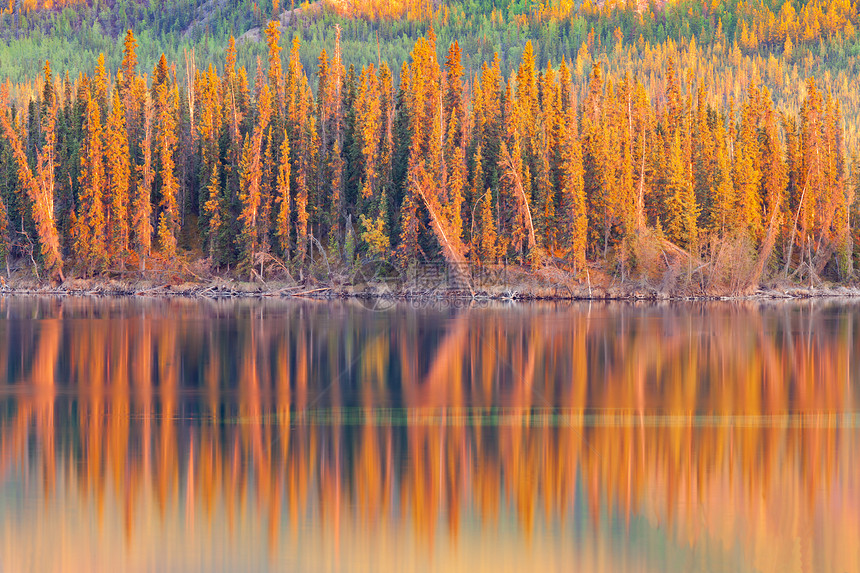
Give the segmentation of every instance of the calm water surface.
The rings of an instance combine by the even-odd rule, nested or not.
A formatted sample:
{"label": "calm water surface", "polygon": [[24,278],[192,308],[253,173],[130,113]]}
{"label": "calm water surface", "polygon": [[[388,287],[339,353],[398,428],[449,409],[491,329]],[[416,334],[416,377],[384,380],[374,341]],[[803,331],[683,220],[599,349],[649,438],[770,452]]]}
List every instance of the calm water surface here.
{"label": "calm water surface", "polygon": [[183,300],[0,298],[0,571],[468,571],[677,571],[850,572],[860,567],[860,305],[830,302],[660,305],[595,304],[368,310],[358,303],[257,301],[221,302]]}

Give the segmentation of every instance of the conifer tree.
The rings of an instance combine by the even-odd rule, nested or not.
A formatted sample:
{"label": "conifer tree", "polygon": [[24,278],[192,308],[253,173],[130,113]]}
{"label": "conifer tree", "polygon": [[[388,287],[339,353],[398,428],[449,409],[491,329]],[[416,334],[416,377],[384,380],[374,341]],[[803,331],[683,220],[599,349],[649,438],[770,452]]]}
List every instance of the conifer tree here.
{"label": "conifer tree", "polygon": [[104,55],[102,52],[98,58],[95,72],[91,82],[92,97],[96,102],[98,106],[102,117],[106,117],[107,113],[108,97],[108,79]]}
{"label": "conifer tree", "polygon": [[377,165],[381,132],[381,119],[380,96],[375,68],[372,64],[362,70],[355,105],[356,118],[355,141],[358,150],[356,154],[360,164],[362,210],[366,210],[370,201],[375,195],[378,190],[379,180]]}
{"label": "conifer tree", "polygon": [[118,88],[123,101],[128,105],[126,98],[131,90],[136,73],[137,61],[136,51],[137,43],[132,30],[128,28],[123,43],[123,57],[121,65],[122,79],[119,83]]}
{"label": "conifer tree", "polygon": [[756,96],[751,94],[750,101],[744,110],[741,129],[735,151],[734,184],[738,207],[738,213],[742,220],[750,238],[755,242],[761,240],[763,231],[762,204],[760,192],[761,174],[759,167],[759,151],[758,136],[753,115],[754,111],[751,106]]}
{"label": "conifer tree", "polygon": [[[506,143],[502,143],[501,151],[502,167],[502,177],[509,194],[514,200],[518,206],[513,228],[512,245],[521,258],[529,260],[534,266],[540,262],[540,256],[537,252],[537,244],[530,202],[530,194],[528,188],[528,167],[523,168],[518,138],[514,137],[513,149],[509,151]],[[525,178],[520,174],[525,170]]]}
{"label": "conifer tree", "polygon": [[609,163],[606,136],[608,131],[604,125],[604,103],[603,72],[599,64],[595,62],[590,76],[587,96],[581,120],[582,130],[581,144],[585,192],[589,222],[588,226],[597,240],[602,239],[602,250],[605,256],[609,245],[610,225],[608,219],[607,203],[610,197],[610,179],[608,171]]}
{"label": "conifer tree", "polygon": [[176,94],[175,89],[169,89],[166,80],[158,86],[156,97],[156,112],[157,120],[156,143],[160,165],[159,173],[161,182],[157,234],[160,250],[166,261],[173,261],[176,256],[177,239],[179,220],[177,197],[179,186],[176,175],[174,155],[176,150],[177,140],[177,127],[175,107]]}
{"label": "conifer tree", "polygon": [[441,215],[445,219],[453,234],[460,238],[463,234],[462,208],[467,185],[466,142],[465,132],[466,120],[462,79],[463,73],[459,44],[454,41],[449,49],[445,64],[445,83],[443,97],[443,109],[440,130],[444,127],[442,151],[445,172],[443,176],[447,189],[441,211]]}
{"label": "conifer tree", "polygon": [[818,235],[822,227],[821,213],[823,205],[822,197],[827,198],[826,162],[827,154],[825,150],[823,118],[823,99],[813,78],[808,78],[807,83],[807,94],[801,108],[800,119],[801,163],[801,179],[800,218],[802,253],[806,252],[805,245],[808,240]]}
{"label": "conifer tree", "polygon": [[668,197],[666,231],[668,238],[679,246],[693,250],[696,246],[698,233],[697,222],[699,212],[694,193],[692,183],[688,178],[686,169],[683,160],[680,133],[676,132],[672,139],[672,143],[668,160]]}
{"label": "conifer tree", "polygon": [[396,258],[401,268],[406,269],[416,261],[416,257],[419,249],[418,240],[418,226],[417,205],[413,194],[410,191],[404,198],[400,210],[400,232],[399,243],[396,254]]}
{"label": "conifer tree", "polygon": [[104,189],[105,187],[102,142],[102,131],[99,107],[95,99],[90,96],[87,100],[84,118],[84,144],[81,151],[80,195],[72,225],[73,250],[77,267],[87,276],[104,269],[108,258],[105,229]]}
{"label": "conifer tree", "polygon": [[52,107],[55,103],[55,97],[52,73],[49,61],[46,60],[43,69],[43,79],[42,102],[42,113],[44,113]]}
{"label": "conifer tree", "polygon": [[276,201],[278,206],[276,226],[276,232],[279,242],[281,255],[289,260],[291,216],[291,193],[290,189],[291,173],[291,154],[288,136],[284,133],[280,151],[280,158],[276,183]]}
{"label": "conifer tree", "polygon": [[564,248],[575,272],[579,272],[585,268],[586,261],[585,257],[587,233],[587,221],[581,150],[579,139],[576,133],[576,122],[574,109],[569,108],[566,115],[565,128],[562,134],[561,149],[561,163],[562,167],[561,184],[562,207],[559,226],[565,236]]}
{"label": "conifer tree", "polygon": [[779,129],[777,113],[774,109],[770,93],[765,87],[761,93],[762,106],[759,133],[761,174],[761,197],[765,206],[763,225],[770,235],[774,229],[783,213],[785,192],[788,184],[788,176],[784,158],[784,151]]}
{"label": "conifer tree", "polygon": [[497,255],[497,238],[495,218],[492,209],[492,194],[489,188],[486,193],[478,198],[481,204],[480,209],[480,226],[481,232],[478,243],[479,261],[486,263],[491,263],[495,262]]}
{"label": "conifer tree", "polygon": [[274,102],[274,109],[276,113],[281,114],[284,108],[284,88],[280,53],[281,49],[278,43],[280,37],[279,22],[275,20],[271,20],[268,24],[264,32],[268,50],[268,80],[269,86]]}
{"label": "conifer tree", "polygon": [[129,240],[129,220],[128,216],[130,172],[130,157],[125,118],[125,112],[120,97],[118,89],[114,89],[112,107],[107,125],[105,141],[105,154],[108,198],[106,202],[107,206],[107,229],[108,251],[110,262],[117,268],[124,266]]}
{"label": "conifer tree", "polygon": [[152,161],[153,108],[150,102],[145,102],[144,111],[143,129],[144,135],[141,147],[143,152],[143,159],[142,164],[137,165],[137,178],[131,203],[132,213],[131,219],[132,243],[141,270],[146,270],[146,262],[150,255],[153,228],[151,220],[152,208],[151,192],[155,173]]}
{"label": "conifer tree", "polygon": [[0,194],[0,258],[2,258],[4,264],[8,275],[9,271],[9,262],[11,243],[9,236],[9,219],[8,210],[6,206],[6,202]]}
{"label": "conifer tree", "polygon": [[241,180],[240,185],[240,199],[242,207],[239,219],[241,223],[241,239],[242,261],[246,269],[251,268],[254,263],[254,258],[259,251],[263,239],[260,227],[262,218],[260,211],[263,200],[261,190],[263,165],[261,156],[263,137],[268,127],[272,112],[272,100],[268,85],[263,85],[258,108],[259,118],[252,134],[246,136],[240,167]]}
{"label": "conifer tree", "polygon": [[727,135],[722,120],[717,125],[715,136],[715,148],[716,158],[715,177],[710,183],[711,208],[710,213],[710,227],[722,236],[726,235],[729,231],[734,229],[738,221],[737,216],[735,191],[733,186],[732,167],[728,148]]}
{"label": "conifer tree", "polygon": [[210,256],[214,262],[220,259],[220,240],[224,224],[222,217],[223,207],[221,182],[219,175],[219,162],[216,157],[209,171],[208,183],[206,189],[206,199],[203,206],[203,212],[208,217],[207,238]]}
{"label": "conifer tree", "polygon": [[[830,225],[827,250],[833,249],[837,256],[837,264],[840,276],[843,280],[851,277],[853,273],[853,246],[851,238],[849,209],[851,201],[847,187],[845,168],[845,154],[841,126],[842,120],[839,102],[834,100],[829,91],[826,100],[824,132],[827,152],[827,161],[826,178],[828,186],[828,204],[827,219]],[[823,249],[818,250],[819,259],[816,263],[815,273],[820,273],[830,257],[822,255]]]}
{"label": "conifer tree", "polygon": [[[479,142],[473,159],[474,163],[474,170],[472,178],[472,190],[471,195],[477,204],[473,206],[473,211],[470,235],[471,245],[470,261],[487,264],[495,262],[497,254],[497,238],[495,218],[493,212],[493,196],[492,189],[484,187],[483,164],[483,149]],[[474,213],[477,208],[478,220],[476,223]]]}

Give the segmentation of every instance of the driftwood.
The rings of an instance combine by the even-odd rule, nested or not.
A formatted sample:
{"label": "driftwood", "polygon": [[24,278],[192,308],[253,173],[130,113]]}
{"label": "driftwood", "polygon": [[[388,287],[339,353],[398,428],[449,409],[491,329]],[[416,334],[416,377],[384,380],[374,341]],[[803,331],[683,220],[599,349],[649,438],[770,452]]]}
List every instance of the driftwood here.
{"label": "driftwood", "polygon": [[138,291],[137,291],[133,294],[137,295],[142,295],[154,292],[165,288],[169,286],[170,285],[160,285],[158,286],[152,287],[144,290]]}
{"label": "driftwood", "polygon": [[327,291],[331,290],[331,287],[323,287],[309,290],[296,293],[291,293],[290,296],[293,297],[303,297],[310,294],[318,292]]}
{"label": "driftwood", "polygon": [[[261,251],[254,254],[256,264],[260,264],[262,266],[265,262],[269,262],[275,265],[281,269],[291,281],[296,282],[286,265],[282,260],[274,256],[270,253]],[[272,267],[270,265],[269,270],[271,271]]]}
{"label": "driftwood", "polygon": [[291,291],[301,288],[304,285],[294,285],[292,286],[286,287],[273,291],[265,293],[263,296],[270,297],[279,296],[287,294]]}

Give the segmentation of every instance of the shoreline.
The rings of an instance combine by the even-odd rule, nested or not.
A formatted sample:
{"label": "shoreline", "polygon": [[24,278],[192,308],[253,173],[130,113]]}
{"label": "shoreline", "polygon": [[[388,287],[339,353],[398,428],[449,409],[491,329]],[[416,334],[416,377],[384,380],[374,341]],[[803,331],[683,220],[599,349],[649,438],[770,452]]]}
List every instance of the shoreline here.
{"label": "shoreline", "polygon": [[187,298],[217,300],[259,298],[334,300],[369,300],[397,302],[469,301],[484,302],[566,302],[589,301],[642,302],[674,302],[830,299],[860,299],[860,287],[840,285],[817,287],[786,285],[759,288],[750,293],[704,294],[677,292],[662,292],[633,282],[614,286],[577,285],[572,288],[566,285],[539,287],[532,285],[512,285],[508,288],[472,291],[452,288],[422,289],[411,288],[391,289],[383,284],[345,285],[258,283],[241,282],[230,279],[217,279],[210,281],[154,284],[148,281],[129,283],[112,280],[92,279],[88,280],[72,279],[56,286],[30,281],[14,281],[0,285],[0,296],[58,296],[81,297],[90,296],[125,297]]}

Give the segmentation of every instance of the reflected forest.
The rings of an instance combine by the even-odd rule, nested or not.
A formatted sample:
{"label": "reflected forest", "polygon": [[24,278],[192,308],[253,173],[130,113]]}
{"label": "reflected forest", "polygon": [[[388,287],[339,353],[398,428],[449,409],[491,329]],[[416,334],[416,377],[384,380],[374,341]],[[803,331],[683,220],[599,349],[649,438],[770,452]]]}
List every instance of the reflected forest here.
{"label": "reflected forest", "polygon": [[[758,571],[857,570],[860,560],[856,539],[860,501],[857,418],[857,308],[820,302],[616,306],[596,304],[415,310],[399,306],[387,313],[370,312],[356,303],[198,302],[179,300],[10,299],[1,300],[0,366],[6,374],[0,392],[0,490],[37,498],[34,506],[0,501],[0,568],[26,570],[25,558],[50,569],[73,558],[146,570],[156,564],[195,568],[213,564],[260,570],[290,562],[304,570],[344,567],[363,570],[435,569],[506,570],[515,566],[576,567],[582,570],[666,570],[699,558],[716,570],[737,571],[740,562]],[[664,529],[663,551],[642,527]],[[487,554],[469,568],[467,558],[482,547]],[[222,553],[207,555],[206,538]]]}

